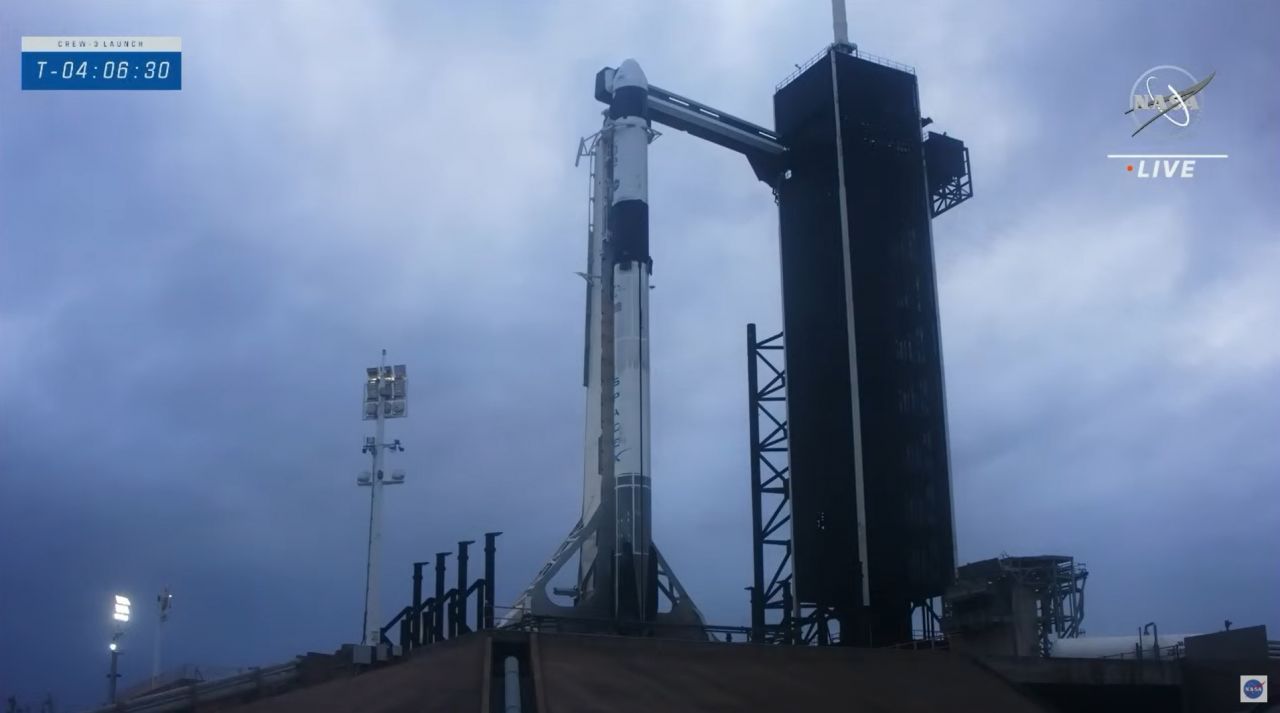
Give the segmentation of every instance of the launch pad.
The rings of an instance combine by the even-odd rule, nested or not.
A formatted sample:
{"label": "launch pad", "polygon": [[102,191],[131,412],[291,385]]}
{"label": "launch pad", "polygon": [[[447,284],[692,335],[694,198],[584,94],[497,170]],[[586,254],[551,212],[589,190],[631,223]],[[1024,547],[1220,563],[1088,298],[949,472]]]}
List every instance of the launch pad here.
{"label": "launch pad", "polygon": [[[657,122],[744,154],[756,176],[770,187],[779,207],[785,360],[778,359],[767,397],[786,403],[762,446],[754,335],[749,340],[755,551],[752,639],[883,646],[912,639],[912,612],[921,612],[927,628],[938,619],[934,604],[953,578],[955,563],[948,447],[931,219],[972,196],[967,148],[957,139],[924,130],[913,70],[860,52],[849,42],[836,41],[776,89],[774,131],[650,84],[634,60],[596,74],[595,98],[609,105],[601,131],[584,141],[578,152],[592,163],[583,379],[587,394],[582,518],[513,608],[505,623],[514,625],[523,617],[581,622],[583,631],[677,635],[704,625],[702,616],[655,545],[652,531],[649,414],[648,276],[652,263],[648,226],[648,146]],[[576,557],[579,565],[575,585],[555,588],[552,581]],[[764,549],[780,549],[766,583]],[[762,497],[782,495],[764,522]],[[766,451],[771,475],[766,486],[759,466]],[[784,443],[786,466],[775,467]],[[772,348],[784,350],[781,334]]]}
{"label": "launch pad", "polygon": [[[840,38],[776,88],[774,132],[649,84],[634,60],[596,75],[596,96],[609,105],[603,128],[579,147],[591,165],[584,373],[587,410],[581,519],[501,623],[495,622],[495,542],[500,532],[485,533],[483,578],[468,577],[471,539],[458,542],[455,588],[446,589],[446,551],[435,554],[435,594],[423,599],[423,561],[413,563],[412,602],[381,628],[365,629],[374,646],[353,646],[240,676],[154,692],[111,709],[160,713],[259,697],[247,710],[349,710],[376,701],[383,710],[680,710],[944,709],[964,700],[985,710],[1042,711],[1050,702],[1073,711],[1128,706],[1217,710],[1240,665],[1278,675],[1263,628],[1187,637],[1185,662],[1179,644],[1161,650],[1155,630],[1146,661],[1140,633],[1136,660],[1048,658],[1054,641],[1081,634],[1085,570],[1067,556],[1001,557],[956,568],[946,409],[931,221],[972,196],[968,151],[960,140],[925,130],[913,70],[866,54]],[[747,342],[754,556],[750,627],[709,626],[657,547],[652,529],[649,408],[648,277],[652,262],[648,225],[647,155],[655,121],[742,153],[778,202],[784,329],[763,338],[748,324]],[[753,644],[839,644],[844,648],[710,644],[708,638]],[[571,587],[552,584],[578,564]],[[945,641],[938,600],[947,592]]]}

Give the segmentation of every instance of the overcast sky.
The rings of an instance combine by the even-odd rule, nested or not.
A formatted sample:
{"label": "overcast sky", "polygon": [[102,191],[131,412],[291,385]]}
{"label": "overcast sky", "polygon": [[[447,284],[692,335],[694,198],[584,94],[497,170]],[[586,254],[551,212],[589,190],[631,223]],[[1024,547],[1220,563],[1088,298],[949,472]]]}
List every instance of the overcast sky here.
{"label": "overcast sky", "polygon": [[[165,665],[263,665],[360,639],[367,496],[353,481],[362,467],[361,377],[383,348],[410,372],[411,417],[388,426],[409,482],[387,492],[383,611],[408,602],[410,562],[500,529],[498,601],[511,602],[578,519],[583,447],[582,308],[587,170],[572,166],[578,139],[599,128],[593,73],[635,56],[654,83],[769,126],[773,86],[830,41],[827,0],[654,1],[645,3],[339,2],[23,2],[0,7],[0,694],[86,706],[102,699],[112,593],[126,592],[143,608],[125,636],[122,687],[150,675],[154,594],[168,584],[177,598],[165,639]],[[1280,238],[1277,229],[1279,120],[1274,90],[1280,5],[1270,2],[849,2],[851,36],[866,50],[917,67],[923,112],[971,147],[977,198],[935,222],[960,561],[1010,554],[1068,554],[1089,565],[1086,631],[1123,634],[1152,619],[1165,631],[1213,631],[1226,618],[1280,632]],[[654,538],[705,614],[716,623],[746,624],[750,549],[744,324],[781,328],[775,204],[741,157],[669,129],[651,148]],[[19,36],[67,34],[181,35],[184,44],[181,92],[20,92]],[[1121,114],[1133,79],[1158,63],[1219,74],[1204,94],[1200,131],[1186,149],[1231,158],[1198,166],[1195,180],[1141,180],[1104,154],[1150,148]]]}

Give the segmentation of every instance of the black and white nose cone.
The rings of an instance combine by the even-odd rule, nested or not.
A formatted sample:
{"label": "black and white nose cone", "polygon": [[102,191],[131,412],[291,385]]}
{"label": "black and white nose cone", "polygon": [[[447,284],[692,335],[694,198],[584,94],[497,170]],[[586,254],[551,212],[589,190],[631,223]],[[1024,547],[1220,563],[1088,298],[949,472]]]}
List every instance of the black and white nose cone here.
{"label": "black and white nose cone", "polygon": [[643,71],[635,60],[629,59],[623,62],[614,74],[609,114],[610,118],[615,120],[627,117],[642,119],[647,126],[648,120],[647,116],[648,86],[647,79]]}
{"label": "black and white nose cone", "polygon": [[615,93],[620,89],[626,87],[636,87],[647,91],[648,85],[647,78],[638,63],[633,59],[624,60],[614,74],[613,89]]}

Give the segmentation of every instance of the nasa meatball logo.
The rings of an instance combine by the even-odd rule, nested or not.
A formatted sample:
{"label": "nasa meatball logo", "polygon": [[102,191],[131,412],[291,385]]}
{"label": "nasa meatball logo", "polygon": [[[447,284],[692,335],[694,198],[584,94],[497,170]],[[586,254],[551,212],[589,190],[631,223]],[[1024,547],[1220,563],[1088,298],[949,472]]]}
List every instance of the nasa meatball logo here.
{"label": "nasa meatball logo", "polygon": [[[1131,86],[1126,97],[1126,109],[1123,113],[1129,116],[1133,127],[1130,138],[1142,143],[1157,145],[1195,138],[1203,110],[1205,90],[1215,77],[1214,71],[1199,78],[1184,68],[1174,65],[1158,65],[1141,73]],[[1226,159],[1227,153],[1123,153],[1107,154],[1108,159],[1122,159],[1124,171],[1131,176],[1144,179],[1191,179],[1196,176],[1197,162],[1204,159]]]}
{"label": "nasa meatball logo", "polygon": [[1192,124],[1199,121],[1202,109],[1203,91],[1215,77],[1213,72],[1198,80],[1190,71],[1174,65],[1160,65],[1144,71],[1132,85],[1128,98],[1128,108],[1125,113],[1130,115],[1134,128],[1131,138],[1143,132],[1144,138],[1185,136]]}
{"label": "nasa meatball logo", "polygon": [[1267,675],[1243,675],[1240,678],[1241,688],[1240,702],[1249,703],[1264,703],[1268,701],[1267,686]]}

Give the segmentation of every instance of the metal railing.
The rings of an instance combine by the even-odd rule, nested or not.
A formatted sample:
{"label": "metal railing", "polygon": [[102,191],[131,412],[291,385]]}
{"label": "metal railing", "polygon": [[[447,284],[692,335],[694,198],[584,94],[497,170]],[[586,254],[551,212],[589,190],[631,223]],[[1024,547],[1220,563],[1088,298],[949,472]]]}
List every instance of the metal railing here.
{"label": "metal railing", "polygon": [[923,650],[930,650],[937,649],[946,650],[950,648],[949,643],[945,636],[940,633],[930,634],[921,629],[912,629],[913,639],[880,647],[890,649]]}
{"label": "metal railing", "polygon": [[[519,615],[497,629],[499,630],[554,633],[606,633],[628,628],[626,624],[621,625],[615,620],[571,616],[535,615],[525,610],[519,610]],[[705,635],[707,640],[725,643],[749,643],[751,639],[751,628],[747,626],[719,625],[715,624],[693,625],[658,623],[649,622],[632,626],[637,631],[644,630],[686,634],[693,638],[700,634]]]}
{"label": "metal railing", "polygon": [[184,664],[163,672],[157,676],[133,685],[120,691],[117,696],[117,701],[123,701],[168,690],[178,685],[189,685],[194,682],[203,682],[217,680],[251,672],[254,667],[240,666],[204,666],[192,664]]}
{"label": "metal railing", "polygon": [[160,713],[193,708],[199,703],[212,701],[255,691],[264,691],[290,683],[298,677],[298,661],[270,667],[257,668],[243,674],[215,680],[195,683],[93,709],[85,713]]}
{"label": "metal railing", "polygon": [[834,48],[851,56],[915,75],[915,68],[911,66],[883,57],[859,50],[855,45],[836,43],[829,45],[802,64],[797,65],[796,69],[775,86],[775,91],[780,90],[815,64],[824,57]]}
{"label": "metal railing", "polygon": [[[1186,649],[1182,641],[1166,647],[1159,647],[1159,657],[1153,657],[1150,649],[1139,649],[1113,654],[1105,655],[1098,658],[1111,659],[1129,659],[1152,660],[1157,658],[1161,660],[1186,658]],[[1272,659],[1280,659],[1280,640],[1268,640],[1268,657]]]}
{"label": "metal railing", "polygon": [[1127,659],[1136,660],[1169,660],[1180,659],[1185,656],[1185,647],[1181,641],[1172,645],[1159,647],[1156,651],[1149,648],[1139,648],[1135,646],[1134,650],[1101,656],[1097,658],[1123,660]]}

